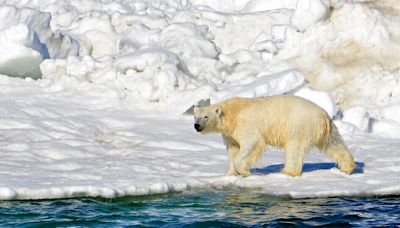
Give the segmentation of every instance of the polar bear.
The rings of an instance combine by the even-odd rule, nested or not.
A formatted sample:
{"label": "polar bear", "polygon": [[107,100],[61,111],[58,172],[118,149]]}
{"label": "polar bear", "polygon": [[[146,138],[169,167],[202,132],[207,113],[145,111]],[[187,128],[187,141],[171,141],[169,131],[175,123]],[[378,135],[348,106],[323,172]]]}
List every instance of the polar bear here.
{"label": "polar bear", "polygon": [[220,103],[200,108],[194,108],[194,128],[200,133],[221,133],[229,154],[229,170],[227,175],[239,175],[246,176],[250,175],[250,167],[260,159],[267,145],[285,149],[285,163],[282,173],[292,176],[301,176],[305,153],[314,147],[324,152],[339,165],[341,171],[350,175],[355,167],[355,163],[352,155],[348,150],[337,128],[324,110],[312,102],[297,96],[287,95],[280,95],[261,98],[232,98]]}

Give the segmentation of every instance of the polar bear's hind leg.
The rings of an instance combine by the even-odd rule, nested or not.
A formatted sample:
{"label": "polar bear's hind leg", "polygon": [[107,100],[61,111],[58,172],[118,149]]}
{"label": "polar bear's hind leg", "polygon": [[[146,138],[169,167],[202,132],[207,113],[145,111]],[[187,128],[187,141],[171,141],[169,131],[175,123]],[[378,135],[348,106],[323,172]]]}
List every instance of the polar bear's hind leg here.
{"label": "polar bear's hind leg", "polygon": [[282,171],[281,172],[290,176],[300,176],[302,173],[302,169],[305,155],[309,148],[305,145],[302,145],[295,141],[292,141],[287,144],[284,149],[285,149],[285,165]]}
{"label": "polar bear's hind leg", "polygon": [[347,174],[351,174],[356,166],[354,159],[352,155],[348,150],[343,140],[338,131],[337,127],[332,123],[331,122],[331,126],[329,138],[325,149],[322,150],[339,165],[341,171],[347,173]]}

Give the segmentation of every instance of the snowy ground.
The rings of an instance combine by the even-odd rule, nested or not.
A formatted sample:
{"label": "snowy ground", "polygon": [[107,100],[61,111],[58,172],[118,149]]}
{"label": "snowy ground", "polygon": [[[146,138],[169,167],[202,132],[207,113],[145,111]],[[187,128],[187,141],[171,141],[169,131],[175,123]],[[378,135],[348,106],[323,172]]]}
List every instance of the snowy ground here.
{"label": "snowy ground", "polygon": [[[227,169],[227,154],[219,136],[215,135],[203,136],[193,130],[192,118],[171,118],[161,113],[155,114],[135,112],[111,103],[111,99],[98,100],[86,94],[72,94],[68,92],[50,92],[33,81],[15,80],[2,76],[0,86],[1,90],[0,107],[0,148],[2,156],[0,163],[0,199],[28,199],[94,196],[111,197],[160,193],[200,188],[209,188],[238,187],[251,188],[275,195],[290,195],[294,197],[306,197],[356,195],[383,195],[400,193],[400,159],[398,155],[399,140],[378,138],[363,134],[345,135],[346,140],[357,161],[358,166],[354,174],[350,176],[340,172],[329,159],[314,150],[307,156],[303,177],[292,178],[278,173],[282,167],[283,155],[282,151],[272,150],[266,153],[263,160],[253,171],[254,175],[248,178],[223,176]],[[342,132],[347,129],[338,123]]]}
{"label": "snowy ground", "polygon": [[[81,1],[36,1],[0,0],[0,199],[34,199],[91,196],[114,197],[129,195],[142,195],[201,188],[209,189],[242,187],[277,195],[289,195],[295,197],[309,197],[355,195],[396,195],[400,194],[400,50],[400,10],[394,1],[272,0],[267,2],[262,0],[124,1],[89,0]],[[314,151],[307,156],[303,176],[294,178],[279,174],[283,161],[283,152],[272,148],[252,171],[254,175],[246,178],[224,176],[228,165],[225,149],[219,135],[200,135],[193,130],[192,116],[181,115],[191,106],[203,98],[215,102],[234,96],[256,97],[283,93],[292,93],[312,100],[326,109],[334,118],[358,164],[354,175],[343,174],[324,155]]]}

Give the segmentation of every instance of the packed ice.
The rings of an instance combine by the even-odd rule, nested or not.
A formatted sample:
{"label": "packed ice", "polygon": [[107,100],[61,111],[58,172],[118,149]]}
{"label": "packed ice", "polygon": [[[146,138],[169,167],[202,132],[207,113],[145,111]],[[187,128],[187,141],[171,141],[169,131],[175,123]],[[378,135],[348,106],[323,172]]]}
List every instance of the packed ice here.
{"label": "packed ice", "polygon": [[[0,0],[0,200],[82,197],[114,197],[144,195],[202,189],[246,188],[274,195],[305,197],[400,195],[400,8],[395,0],[352,1],[342,0],[141,0],[45,0]],[[283,166],[284,156],[281,150],[269,148],[260,162],[251,170],[253,175],[246,177],[225,176],[228,166],[228,157],[220,135],[201,135],[195,132],[189,110],[193,105],[206,100],[215,103],[236,96],[252,98],[291,93],[312,101],[324,108],[337,125],[356,161],[357,167],[352,175],[341,173],[335,164],[322,153],[313,151],[307,155],[302,176],[293,178],[279,173]]]}

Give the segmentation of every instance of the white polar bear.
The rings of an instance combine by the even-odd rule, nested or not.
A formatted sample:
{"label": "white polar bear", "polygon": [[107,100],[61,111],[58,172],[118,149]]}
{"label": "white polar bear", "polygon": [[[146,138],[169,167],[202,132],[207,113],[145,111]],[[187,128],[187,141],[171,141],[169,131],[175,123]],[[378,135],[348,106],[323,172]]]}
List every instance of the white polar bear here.
{"label": "white polar bear", "polygon": [[339,165],[341,171],[351,174],[356,165],[352,155],[348,150],[336,127],[324,110],[312,102],[299,97],[287,95],[248,99],[244,98],[233,98],[217,104],[201,108],[195,108],[195,122],[194,126],[197,131],[203,133],[208,133],[212,132],[221,133],[228,150],[230,165],[227,175],[239,175],[246,176],[250,175],[250,167],[259,160],[267,145],[285,149],[285,165],[282,172],[291,176],[301,176],[305,154],[314,146],[324,152]]}

